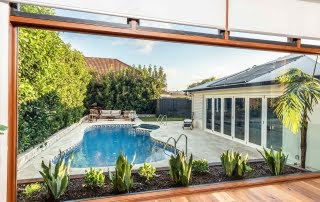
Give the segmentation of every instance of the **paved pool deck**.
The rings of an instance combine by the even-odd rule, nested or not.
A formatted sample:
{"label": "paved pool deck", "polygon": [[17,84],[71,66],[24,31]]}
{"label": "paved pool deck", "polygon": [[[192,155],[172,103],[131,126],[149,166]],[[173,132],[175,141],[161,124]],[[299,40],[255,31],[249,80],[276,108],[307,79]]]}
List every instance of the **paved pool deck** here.
{"label": "paved pool deck", "polygon": [[[220,162],[220,155],[227,150],[230,149],[246,154],[247,152],[249,155],[249,159],[256,159],[261,158],[260,154],[255,149],[233,141],[196,128],[192,130],[187,129],[183,130],[181,121],[175,122],[168,122],[167,125],[161,125],[159,129],[155,130],[150,133],[151,137],[162,142],[166,142],[170,136],[177,139],[181,134],[185,134],[188,138],[188,155],[193,154],[194,159],[206,159],[210,162]],[[41,170],[41,165],[42,159],[46,164],[51,160],[59,153],[59,150],[64,151],[76,144],[80,142],[83,137],[84,131],[87,127],[94,125],[115,124],[134,124],[142,121],[138,119],[136,122],[120,121],[114,121],[98,120],[97,122],[89,123],[82,123],[65,136],[49,147],[37,156],[18,168],[18,179],[28,179],[41,177],[38,171]],[[84,174],[85,168],[70,168],[70,174]],[[150,163],[157,167],[161,167],[168,166],[168,160],[164,160],[152,163]],[[185,150],[185,141],[182,137],[177,146],[179,150]],[[134,169],[137,169],[141,164],[134,165]],[[108,167],[101,167],[102,170],[107,171]],[[110,171],[115,168],[110,167]],[[169,144],[173,144],[172,140]]]}

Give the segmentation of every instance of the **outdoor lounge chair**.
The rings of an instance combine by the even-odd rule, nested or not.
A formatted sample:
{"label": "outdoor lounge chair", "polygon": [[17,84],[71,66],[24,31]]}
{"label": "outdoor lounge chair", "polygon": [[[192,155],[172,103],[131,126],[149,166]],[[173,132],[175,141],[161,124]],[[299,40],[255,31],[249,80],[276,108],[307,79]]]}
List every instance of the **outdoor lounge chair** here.
{"label": "outdoor lounge chair", "polygon": [[88,117],[88,121],[90,122],[94,120],[95,118],[96,122],[99,117],[99,113],[97,109],[90,109]]}
{"label": "outdoor lounge chair", "polygon": [[184,119],[182,128],[184,129],[186,126],[186,128],[190,128],[192,131],[193,127],[193,120],[191,119]]}

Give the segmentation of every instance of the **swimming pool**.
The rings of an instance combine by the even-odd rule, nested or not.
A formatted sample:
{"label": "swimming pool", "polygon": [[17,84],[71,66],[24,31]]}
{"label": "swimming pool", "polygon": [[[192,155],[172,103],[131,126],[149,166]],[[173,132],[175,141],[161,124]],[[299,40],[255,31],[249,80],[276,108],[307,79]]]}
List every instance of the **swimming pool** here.
{"label": "swimming pool", "polygon": [[[164,153],[164,143],[159,142],[150,137],[149,132],[145,131],[136,130],[130,125],[102,125],[88,128],[85,132],[82,141],[74,150],[74,158],[71,167],[76,168],[99,167],[114,166],[121,149],[131,162],[135,152],[136,156],[135,164],[140,164],[146,162],[154,162],[162,160],[169,159],[169,156]],[[173,152],[173,148],[167,148],[165,153],[170,154]],[[69,159],[67,155],[66,160]]]}

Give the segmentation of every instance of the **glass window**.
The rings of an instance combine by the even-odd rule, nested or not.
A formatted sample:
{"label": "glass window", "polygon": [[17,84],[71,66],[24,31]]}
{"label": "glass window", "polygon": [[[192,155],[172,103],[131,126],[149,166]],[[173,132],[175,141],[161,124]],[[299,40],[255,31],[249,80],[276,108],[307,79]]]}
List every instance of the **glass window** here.
{"label": "glass window", "polygon": [[236,98],[235,101],[235,137],[239,139],[244,140],[245,136],[245,98]]}
{"label": "glass window", "polygon": [[232,98],[224,98],[224,134],[231,136],[231,128],[232,112]]}
{"label": "glass window", "polygon": [[249,101],[249,142],[259,145],[261,145],[261,133],[262,115],[262,98],[250,98]]}
{"label": "glass window", "polygon": [[219,132],[221,132],[221,98],[215,98],[214,101],[215,106],[214,107],[214,131]]}
{"label": "glass window", "polygon": [[283,139],[282,134],[283,126],[281,120],[278,119],[276,113],[274,112],[276,101],[277,103],[277,98],[268,98],[267,101],[267,147],[270,148],[272,147],[273,149],[278,150],[282,147],[282,143]]}
{"label": "glass window", "polygon": [[206,98],[206,128],[212,130],[212,98],[208,98],[207,100]]}

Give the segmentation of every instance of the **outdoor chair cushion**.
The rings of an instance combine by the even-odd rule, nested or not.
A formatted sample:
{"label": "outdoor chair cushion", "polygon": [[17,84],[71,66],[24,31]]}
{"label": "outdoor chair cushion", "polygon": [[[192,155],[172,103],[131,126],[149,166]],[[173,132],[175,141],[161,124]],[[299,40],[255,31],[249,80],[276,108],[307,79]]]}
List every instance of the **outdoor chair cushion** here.
{"label": "outdoor chair cushion", "polygon": [[121,115],[121,110],[111,110],[111,114],[114,115]]}
{"label": "outdoor chair cushion", "polygon": [[111,114],[111,110],[101,110],[101,114],[104,115]]}
{"label": "outdoor chair cushion", "polygon": [[192,123],[192,120],[190,119],[184,119],[184,123]]}

